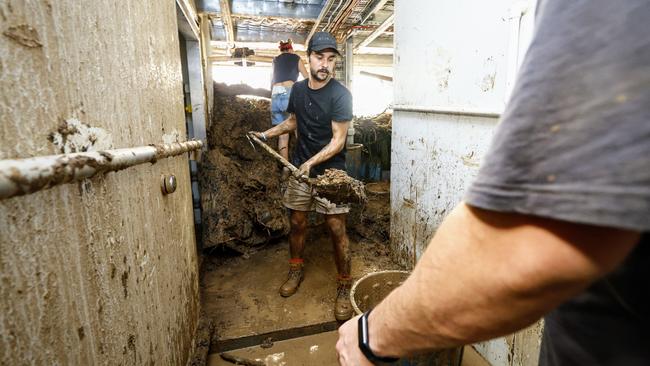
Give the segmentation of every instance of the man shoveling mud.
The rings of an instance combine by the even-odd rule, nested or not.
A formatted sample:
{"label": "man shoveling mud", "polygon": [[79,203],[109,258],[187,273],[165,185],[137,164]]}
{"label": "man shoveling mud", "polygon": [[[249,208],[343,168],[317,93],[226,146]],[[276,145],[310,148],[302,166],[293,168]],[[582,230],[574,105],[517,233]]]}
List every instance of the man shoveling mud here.
{"label": "man shoveling mud", "polygon": [[350,92],[340,83],[332,77],[338,52],[335,39],[328,32],[317,32],[310,40],[307,51],[309,60],[310,78],[294,84],[287,109],[291,116],[282,123],[264,132],[253,132],[254,135],[264,140],[298,130],[298,138],[293,157],[293,164],[300,167],[289,181],[282,203],[291,211],[290,255],[290,268],[287,280],[280,288],[280,294],[285,297],[293,295],[297,290],[304,276],[303,267],[303,254],[308,212],[315,211],[324,215],[335,248],[335,258],[338,274],[338,287],[335,308],[335,316],[337,320],[345,320],[351,318],[352,310],[349,298],[351,266],[346,228],[346,214],[350,211],[346,205],[337,205],[325,199],[316,196],[311,186],[304,182],[304,178],[321,174],[328,168],[345,169],[345,145],[349,124],[352,117],[352,98]]}

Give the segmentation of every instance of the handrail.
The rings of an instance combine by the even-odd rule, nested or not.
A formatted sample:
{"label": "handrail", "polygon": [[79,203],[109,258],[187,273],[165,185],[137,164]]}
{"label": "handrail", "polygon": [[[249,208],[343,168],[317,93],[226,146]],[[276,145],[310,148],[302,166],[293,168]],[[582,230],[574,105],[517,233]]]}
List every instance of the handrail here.
{"label": "handrail", "polygon": [[191,151],[199,149],[204,145],[201,141],[188,141],[184,142],[91,152],[74,153],[36,157],[32,158],[0,160],[0,199],[29,194],[37,191],[73,181],[77,181],[92,177],[97,174],[120,170],[148,162],[154,163],[160,159],[176,156]]}
{"label": "handrail", "polygon": [[501,113],[494,111],[486,111],[463,109],[451,109],[439,107],[419,106],[411,105],[395,104],[390,107],[395,111],[402,111],[409,112],[422,113],[443,114],[450,115],[467,116],[480,117],[499,118],[501,115]]}

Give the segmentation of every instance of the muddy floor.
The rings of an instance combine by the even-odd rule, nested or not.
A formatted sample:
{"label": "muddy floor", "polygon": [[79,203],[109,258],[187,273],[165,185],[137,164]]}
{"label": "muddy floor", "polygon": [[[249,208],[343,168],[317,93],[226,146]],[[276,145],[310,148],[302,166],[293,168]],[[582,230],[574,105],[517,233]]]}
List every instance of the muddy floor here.
{"label": "muddy floor", "polygon": [[[258,345],[228,352],[231,354],[249,360],[262,362],[266,366],[339,366],[338,360],[335,348],[338,337],[337,330],[272,343],[262,346]],[[463,352],[463,358],[460,366],[489,366],[488,362],[470,346],[465,346]],[[231,366],[234,364],[223,359],[216,353],[209,356],[207,366]]]}
{"label": "muddy floor", "polygon": [[[306,241],[305,258],[305,278],[298,292],[289,298],[282,298],[278,293],[279,288],[286,278],[288,267],[288,244],[285,240],[259,248],[256,252],[246,256],[227,255],[227,253],[214,253],[205,259],[204,268],[201,285],[204,310],[215,322],[216,328],[214,344],[226,342],[262,334],[275,333],[275,337],[282,337],[282,332],[325,324],[335,324],[333,308],[336,291],[336,269],[333,257],[333,248],[325,227],[321,225],[311,228]],[[356,279],[370,272],[389,269],[400,269],[391,260],[386,243],[378,243],[363,239],[359,242],[351,236],[352,275]]]}

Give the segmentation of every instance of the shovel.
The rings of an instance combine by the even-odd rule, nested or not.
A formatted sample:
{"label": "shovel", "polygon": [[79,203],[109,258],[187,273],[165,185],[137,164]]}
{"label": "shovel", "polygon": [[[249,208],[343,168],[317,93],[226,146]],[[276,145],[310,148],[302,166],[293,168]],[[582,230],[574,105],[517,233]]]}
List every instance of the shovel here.
{"label": "shovel", "polygon": [[[338,173],[339,178],[343,178],[330,183],[327,179],[323,180],[318,180],[324,176],[320,176],[314,180],[304,175],[300,176],[298,180],[302,181],[317,189],[316,193],[332,202],[339,203],[366,203],[365,189],[363,183],[348,176],[344,171],[333,170],[329,173],[327,169],[325,175]],[[246,135],[250,142],[251,140],[261,147],[269,154],[290,170],[293,175],[298,169],[292,164],[256,136],[251,134]],[[251,142],[254,149],[255,147]]]}
{"label": "shovel", "polygon": [[[294,173],[299,170],[292,164],[268,145],[262,141],[256,136],[247,132],[246,136],[249,140],[250,143],[251,139],[253,141],[262,148],[273,157],[279,161],[284,166],[289,169],[292,174],[296,174]],[[308,179],[309,178],[303,175],[298,179],[300,180],[309,183]],[[251,143],[254,149],[256,147]]]}

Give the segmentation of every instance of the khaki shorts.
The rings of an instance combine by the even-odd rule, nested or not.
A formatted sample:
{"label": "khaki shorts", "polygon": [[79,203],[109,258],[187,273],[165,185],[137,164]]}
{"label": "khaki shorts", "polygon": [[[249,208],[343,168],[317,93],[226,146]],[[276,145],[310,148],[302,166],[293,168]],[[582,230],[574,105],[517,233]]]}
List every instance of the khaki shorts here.
{"label": "khaki shorts", "polygon": [[309,184],[299,181],[293,177],[290,177],[288,181],[288,185],[283,198],[283,205],[290,209],[298,211],[314,211],[318,213],[328,215],[349,213],[350,208],[346,205],[337,205],[324,198],[315,196],[314,190]]}

